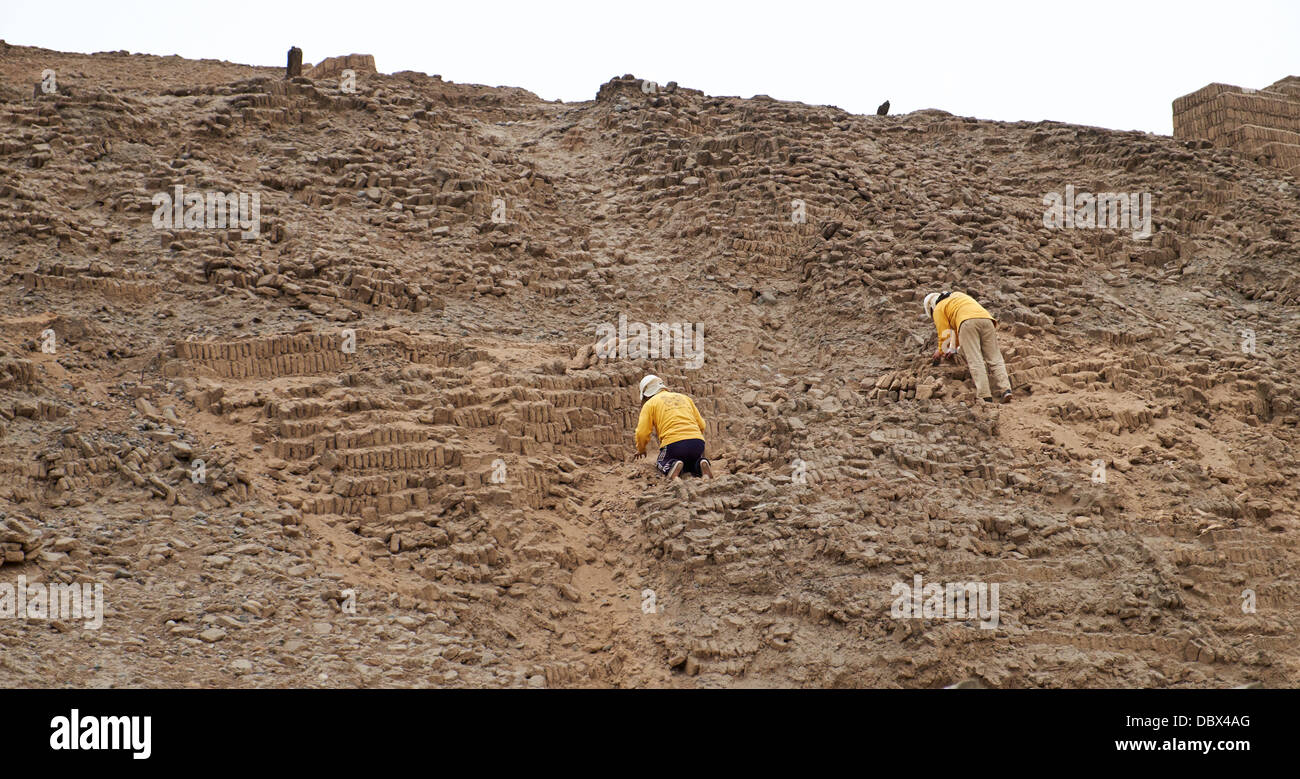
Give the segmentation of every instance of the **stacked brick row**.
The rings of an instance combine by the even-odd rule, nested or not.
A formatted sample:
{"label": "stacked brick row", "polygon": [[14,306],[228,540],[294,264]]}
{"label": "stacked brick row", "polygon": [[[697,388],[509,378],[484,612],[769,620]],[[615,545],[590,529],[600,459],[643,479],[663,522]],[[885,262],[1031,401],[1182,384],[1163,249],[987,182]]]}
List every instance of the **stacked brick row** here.
{"label": "stacked brick row", "polygon": [[1208,140],[1216,145],[1235,149],[1255,158],[1265,164],[1300,174],[1300,78],[1290,76],[1260,91],[1215,83],[1173,101],[1173,126],[1175,138]]}

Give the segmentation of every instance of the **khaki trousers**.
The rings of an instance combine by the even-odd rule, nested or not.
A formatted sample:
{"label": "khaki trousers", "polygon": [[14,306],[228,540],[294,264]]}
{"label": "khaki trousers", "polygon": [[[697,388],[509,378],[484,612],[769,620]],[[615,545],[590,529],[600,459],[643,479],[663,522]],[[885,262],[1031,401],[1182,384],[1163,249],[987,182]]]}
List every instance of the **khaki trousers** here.
{"label": "khaki trousers", "polygon": [[980,318],[965,320],[958,328],[958,339],[961,350],[965,358],[979,398],[991,398],[988,370],[992,370],[995,388],[999,395],[1010,389],[1010,383],[1004,362],[997,343],[994,320]]}

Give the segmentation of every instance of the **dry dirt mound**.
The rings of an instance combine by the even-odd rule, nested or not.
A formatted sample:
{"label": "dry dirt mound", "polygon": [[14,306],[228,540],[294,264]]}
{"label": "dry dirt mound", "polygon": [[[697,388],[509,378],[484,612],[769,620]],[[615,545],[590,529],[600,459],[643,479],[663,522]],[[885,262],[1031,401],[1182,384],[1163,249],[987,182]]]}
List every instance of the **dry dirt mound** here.
{"label": "dry dirt mound", "polygon": [[[986,123],[930,110],[886,118],[613,78],[586,104],[548,103],[525,91],[454,84],[421,74],[357,72],[355,92],[331,78],[284,80],[279,70],[120,53],[75,55],[0,44],[0,515],[1,579],[104,584],[104,625],[0,618],[0,681],[9,686],[589,686],[940,686],[973,679],[988,686],[1286,686],[1300,678],[1296,457],[1298,184],[1290,174],[1205,144],[1052,123]],[[935,337],[918,301],[941,287],[968,290],[995,313],[1018,397],[1010,407],[977,408],[962,366],[930,367]],[[664,484],[631,455],[637,380],[649,370],[698,400],[719,479]],[[1151,194],[1153,234],[1045,227],[1043,196],[1065,189]],[[999,621],[890,618],[893,585],[924,581],[998,583]],[[592,345],[621,321],[700,325],[704,360],[600,358]],[[258,224],[160,219],[157,196],[190,193],[258,197]],[[58,89],[32,88],[51,69]]]}

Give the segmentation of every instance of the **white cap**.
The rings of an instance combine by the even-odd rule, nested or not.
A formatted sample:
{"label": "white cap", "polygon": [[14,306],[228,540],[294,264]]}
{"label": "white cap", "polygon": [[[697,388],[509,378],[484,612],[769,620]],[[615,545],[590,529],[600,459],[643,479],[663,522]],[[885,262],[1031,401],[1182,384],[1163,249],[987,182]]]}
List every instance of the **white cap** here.
{"label": "white cap", "polygon": [[641,396],[647,398],[652,396],[664,389],[663,383],[660,378],[654,375],[647,375],[641,380],[639,388]]}
{"label": "white cap", "polygon": [[936,304],[942,293],[936,292],[932,292],[925,296],[923,304],[927,317],[932,316]]}

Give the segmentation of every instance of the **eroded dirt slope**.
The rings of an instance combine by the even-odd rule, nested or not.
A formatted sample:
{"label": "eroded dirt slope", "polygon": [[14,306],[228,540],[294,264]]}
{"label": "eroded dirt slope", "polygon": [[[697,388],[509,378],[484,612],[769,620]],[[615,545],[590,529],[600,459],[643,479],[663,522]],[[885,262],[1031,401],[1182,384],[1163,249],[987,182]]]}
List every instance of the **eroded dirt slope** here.
{"label": "eroded dirt slope", "polygon": [[[454,84],[421,74],[360,74],[353,94],[334,80],[283,80],[279,70],[120,53],[76,55],[0,44],[0,499],[4,580],[102,582],[108,603],[103,626],[0,619],[0,683],[27,686],[939,686],[969,680],[988,686],[1292,686],[1300,676],[1296,531],[1297,245],[1300,190],[1291,176],[1206,144],[1060,124],[979,122],[936,111],[865,118],[827,107],[706,95],[672,84],[647,94],[632,76],[609,80],[590,103],[548,103],[525,91]],[[719,479],[664,484],[630,457],[637,380],[649,370],[698,399]],[[938,288],[966,289],[994,312],[1018,396],[1011,406],[976,408],[963,366],[930,367],[935,337],[919,299]],[[1045,228],[1042,197],[1065,189],[1152,194],[1154,235]],[[999,583],[1000,624],[890,618],[891,586],[919,574],[928,582]],[[176,188],[260,195],[260,231],[155,228],[153,196]],[[629,321],[701,324],[705,361],[595,359],[596,327]],[[43,69],[57,72],[59,93],[32,95]]]}

